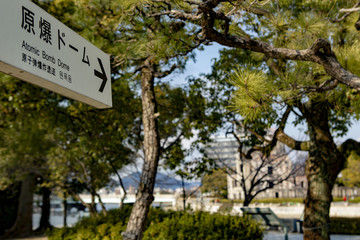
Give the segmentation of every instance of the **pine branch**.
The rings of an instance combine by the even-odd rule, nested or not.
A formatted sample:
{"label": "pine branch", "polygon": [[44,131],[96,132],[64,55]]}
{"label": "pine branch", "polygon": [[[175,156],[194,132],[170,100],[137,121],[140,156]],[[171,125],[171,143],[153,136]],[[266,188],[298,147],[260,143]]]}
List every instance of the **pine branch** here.
{"label": "pine branch", "polygon": [[323,92],[328,91],[335,89],[338,85],[340,83],[336,80],[332,79],[325,81],[318,86],[297,86],[293,87],[294,90],[298,90],[301,89],[301,91],[295,96],[288,98],[285,99],[285,101],[289,101],[297,99],[301,98],[300,97],[309,93]]}
{"label": "pine branch", "polygon": [[162,71],[154,73],[154,77],[159,78],[163,78],[169,75],[178,68],[179,68],[179,66],[175,64],[173,64],[170,69],[166,71]]}
{"label": "pine branch", "polygon": [[292,110],[293,109],[289,106],[288,106],[283,116],[279,125],[279,128],[275,131],[273,140],[272,145],[275,146],[277,141],[279,141],[286,145],[294,150],[300,150],[305,151],[309,150],[310,146],[310,142],[308,141],[305,142],[301,141],[297,141],[288,135],[284,132],[285,125],[289,115]]}
{"label": "pine branch", "polygon": [[[343,68],[337,59],[331,48],[330,43],[323,39],[317,39],[310,48],[300,50],[285,48],[277,48],[266,42],[241,36],[229,35],[226,30],[227,22],[225,19],[229,19],[226,15],[217,13],[214,9],[222,2],[231,2],[233,1],[217,0],[210,0],[202,2],[199,6],[198,10],[195,14],[182,12],[179,10],[173,10],[166,12],[156,13],[162,15],[167,15],[170,17],[192,22],[199,25],[199,20],[202,20],[200,24],[202,31],[203,38],[216,42],[224,46],[245,49],[262,53],[271,58],[278,59],[304,61],[309,61],[322,65],[327,73],[336,80],[350,87],[360,91],[360,78],[351,72]],[[217,31],[214,25],[216,19],[225,21],[225,30],[223,34]]]}
{"label": "pine branch", "polygon": [[[354,7],[356,8],[344,9],[340,9],[339,12],[351,13],[354,12],[360,11],[360,7]],[[358,3],[357,5],[359,5]]]}
{"label": "pine branch", "polygon": [[170,17],[182,20],[195,21],[196,21],[200,20],[202,16],[200,14],[198,15],[194,15],[190,13],[185,13],[180,11],[174,10],[170,10],[168,11],[163,11],[163,12],[147,14],[148,17],[152,17],[163,16],[165,15]]}

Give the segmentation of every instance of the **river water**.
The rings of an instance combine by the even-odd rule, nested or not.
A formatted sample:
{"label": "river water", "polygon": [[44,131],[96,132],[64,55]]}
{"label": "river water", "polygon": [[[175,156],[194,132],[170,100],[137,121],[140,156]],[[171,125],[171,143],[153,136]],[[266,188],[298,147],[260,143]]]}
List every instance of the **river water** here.
{"label": "river water", "polygon": [[[67,226],[70,227],[75,225],[82,217],[89,216],[89,213],[87,212],[80,211],[76,213],[69,213],[67,216]],[[55,227],[59,228],[64,226],[63,218],[63,214],[61,213],[51,213],[50,218],[50,224]],[[34,213],[33,216],[33,229],[36,229],[39,225],[41,214],[39,213]]]}

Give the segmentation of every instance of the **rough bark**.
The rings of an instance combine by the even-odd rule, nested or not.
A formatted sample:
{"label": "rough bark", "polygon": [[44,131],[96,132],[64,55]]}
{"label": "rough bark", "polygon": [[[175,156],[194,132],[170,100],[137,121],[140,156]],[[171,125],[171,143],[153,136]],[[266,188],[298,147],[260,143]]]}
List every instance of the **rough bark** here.
{"label": "rough bark", "polygon": [[45,187],[45,188],[42,189],[42,200],[41,213],[41,217],[39,227],[36,231],[36,232],[44,233],[47,229],[52,227],[50,224],[49,219],[50,221],[50,199],[51,191],[50,189]]}
{"label": "rough bark", "polygon": [[33,196],[35,189],[35,178],[32,174],[28,174],[22,182],[18,210],[17,217],[15,222],[11,229],[4,234],[3,238],[26,237],[32,234],[32,225],[33,203]]}
{"label": "rough bark", "polygon": [[[143,166],[142,173],[138,190],[136,197],[136,201],[133,208],[128,222],[126,231],[122,233],[123,239],[126,240],[138,240],[142,239],[142,232],[143,234],[146,219],[150,206],[154,198],[153,195],[153,191],[160,153],[160,145],[157,121],[157,106],[154,89],[154,75],[151,67],[146,67],[141,70],[142,106],[142,118],[144,129],[144,153],[145,161]],[[150,66],[150,63],[146,64]]]}
{"label": "rough bark", "polygon": [[308,123],[309,133],[311,144],[309,151],[309,157],[306,162],[306,174],[308,182],[308,189],[307,196],[305,200],[304,231],[304,240],[330,240],[329,229],[329,224],[330,220],[329,213],[332,197],[331,192],[335,182],[336,178],[344,166],[345,160],[344,156],[338,149],[331,135],[328,123],[328,118],[329,110],[326,104],[308,102],[310,103],[303,107],[302,111]]}

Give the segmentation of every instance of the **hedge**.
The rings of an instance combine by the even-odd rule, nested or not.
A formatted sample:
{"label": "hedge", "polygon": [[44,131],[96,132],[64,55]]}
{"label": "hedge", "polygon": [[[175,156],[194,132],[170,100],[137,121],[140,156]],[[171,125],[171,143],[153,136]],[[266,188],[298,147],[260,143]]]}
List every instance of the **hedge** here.
{"label": "hedge", "polygon": [[216,240],[229,239],[233,240],[237,239],[246,240],[253,240],[262,239],[263,235],[257,223],[256,223],[248,217],[237,217],[228,215],[212,214],[205,212],[197,212],[193,213],[178,213],[170,217],[159,223],[150,225],[144,234],[144,240]]}
{"label": "hedge", "polygon": [[333,234],[343,234],[356,235],[360,235],[360,218],[331,218],[330,221],[330,233]]}
{"label": "hedge", "polygon": [[[216,214],[212,214],[205,212],[188,213],[171,211],[165,211],[158,209],[151,209],[149,213],[143,239],[146,240],[196,240],[207,240],[212,239],[233,240],[237,239],[250,240],[262,239],[263,234],[259,224],[247,217],[242,217]],[[106,216],[101,215],[96,217],[90,217],[84,218],[71,228],[67,228],[55,229],[48,233],[50,240],[122,240],[121,232],[125,230],[127,221],[131,211],[131,207],[127,207],[122,210],[115,209],[108,212]]]}

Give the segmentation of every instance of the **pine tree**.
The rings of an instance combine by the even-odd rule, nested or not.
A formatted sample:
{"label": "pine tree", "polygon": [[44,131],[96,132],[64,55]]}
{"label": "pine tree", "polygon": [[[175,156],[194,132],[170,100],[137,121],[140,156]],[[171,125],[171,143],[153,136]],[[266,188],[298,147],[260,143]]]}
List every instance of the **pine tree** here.
{"label": "pine tree", "polygon": [[[235,93],[233,109],[237,109],[245,117],[249,119],[256,118],[264,112],[272,112],[274,108],[278,108],[278,113],[285,116],[291,112],[298,116],[297,122],[306,122],[310,140],[306,142],[296,141],[285,134],[280,127],[276,133],[276,138],[294,149],[309,151],[306,169],[309,185],[305,212],[304,239],[329,239],[329,210],[331,199],[331,190],[337,177],[352,149],[358,149],[358,143],[350,139],[338,147],[333,140],[334,133],[342,134],[346,131],[351,115],[358,118],[360,81],[356,62],[358,58],[357,35],[358,18],[353,13],[358,5],[356,1],[345,2],[333,1],[289,1],[285,0],[273,2],[269,1],[228,1],[210,0],[203,1],[171,1],[170,7],[158,11],[156,15],[166,15],[173,19],[180,19],[198,27],[201,37],[206,40],[216,42],[224,46],[256,52],[248,61],[260,60],[262,65],[255,67],[239,61],[239,70],[233,69],[233,80],[238,89]],[[356,7],[344,14],[342,8],[347,8]]]}

